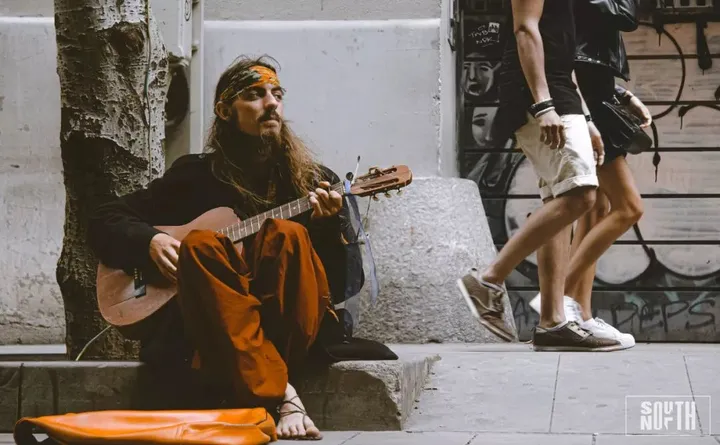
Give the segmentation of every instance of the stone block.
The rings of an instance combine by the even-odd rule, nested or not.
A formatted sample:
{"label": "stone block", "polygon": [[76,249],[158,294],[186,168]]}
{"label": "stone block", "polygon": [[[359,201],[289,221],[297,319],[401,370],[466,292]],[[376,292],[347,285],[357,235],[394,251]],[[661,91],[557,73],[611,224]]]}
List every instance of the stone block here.
{"label": "stone block", "polygon": [[[380,293],[377,304],[361,312],[356,335],[386,343],[428,343],[432,342],[463,343],[485,343],[502,341],[473,318],[456,285],[456,281],[472,267],[482,268],[490,263],[497,254],[477,186],[470,179],[427,177],[414,179],[401,196],[381,199],[370,204],[366,226],[372,246],[380,288]],[[506,325],[516,328],[508,298],[504,300]],[[362,291],[367,293],[369,285]]]}
{"label": "stone block", "polygon": [[298,390],[309,413],[318,426],[324,430],[349,431],[375,431],[402,430],[425,384],[435,357],[415,357],[397,361],[347,362],[339,363],[305,381]]}
{"label": "stone block", "polygon": [[18,418],[18,402],[21,377],[19,363],[14,366],[0,367],[0,431],[8,431],[12,429]]}
{"label": "stone block", "polygon": [[63,413],[87,411],[124,409],[138,406],[138,397],[141,393],[137,385],[140,381],[141,365],[135,362],[89,362],[56,361],[52,362],[26,362],[23,367],[22,392],[20,413],[22,417],[33,417]]}
{"label": "stone block", "polygon": [[[77,412],[104,410],[191,409],[202,409],[199,392],[193,391],[183,375],[175,375],[172,371],[159,373],[137,362],[49,361],[45,362],[0,362],[0,432],[11,432],[18,417],[30,417]],[[402,429],[425,382],[434,357],[414,355],[410,358],[393,361],[342,362],[312,373],[299,386],[298,390],[310,416],[325,430],[355,430]]]}

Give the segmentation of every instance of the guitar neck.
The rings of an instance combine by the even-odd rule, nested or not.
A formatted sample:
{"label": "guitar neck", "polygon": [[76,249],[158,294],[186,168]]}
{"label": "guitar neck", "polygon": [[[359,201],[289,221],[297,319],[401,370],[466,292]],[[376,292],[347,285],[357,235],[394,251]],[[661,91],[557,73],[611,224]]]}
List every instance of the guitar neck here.
{"label": "guitar neck", "polygon": [[[299,215],[312,209],[312,205],[308,197],[303,197],[244,220],[218,231],[229,238],[235,243],[258,232],[266,219],[289,219]],[[330,189],[344,195],[344,184],[341,182],[331,186]]]}

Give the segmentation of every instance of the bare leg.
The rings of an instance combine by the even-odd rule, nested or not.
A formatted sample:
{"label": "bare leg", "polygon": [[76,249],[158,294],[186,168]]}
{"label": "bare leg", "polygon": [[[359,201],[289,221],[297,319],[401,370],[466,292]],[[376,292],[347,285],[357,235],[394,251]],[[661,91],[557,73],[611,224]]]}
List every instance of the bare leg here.
{"label": "bare leg", "polygon": [[563,302],[565,279],[569,257],[569,248],[571,225],[569,224],[537,250],[538,271],[542,305],[539,326],[546,328],[550,328],[565,321]]}
{"label": "bare leg", "polygon": [[570,254],[570,237],[571,227],[569,223],[545,243],[538,251],[538,272],[540,284],[541,304],[541,318],[534,331],[533,338],[533,349],[537,351],[610,351],[624,348],[625,344],[615,339],[597,337],[591,332],[581,327],[575,319],[566,319],[564,307],[564,294],[566,273]]}
{"label": "bare leg", "polygon": [[[592,267],[593,277],[596,262],[607,249],[639,220],[643,214],[642,201],[625,158],[619,157],[612,162],[597,170],[601,188],[609,199],[611,207],[608,215],[591,228],[578,245],[572,258],[569,271],[565,285],[565,290],[577,290],[583,278],[587,276]],[[589,297],[582,308],[585,319],[589,319],[591,312]],[[580,291],[579,296],[584,292],[590,295],[592,286],[592,279],[589,284],[585,283],[585,288]]]}
{"label": "bare leg", "polygon": [[[604,193],[598,193],[595,206],[578,220],[573,236],[572,240],[570,257],[573,258],[580,244],[590,230],[600,222],[609,213],[609,202]],[[584,271],[574,287],[571,288],[565,287],[565,294],[573,297],[579,304],[581,308],[583,321],[592,317],[591,306],[591,297],[596,268],[596,263],[594,263]]]}
{"label": "bare leg", "polygon": [[514,269],[519,264],[532,253],[536,251],[548,240],[552,238],[590,209],[594,205],[596,194],[595,188],[581,187],[572,190],[564,195],[546,202],[541,208],[534,212],[526,222],[505,245],[501,250],[493,263],[481,275],[482,279],[492,284],[501,285]]}
{"label": "bare leg", "polygon": [[[595,187],[578,187],[557,198],[545,201],[544,205],[529,218],[527,223],[512,237],[500,252],[495,261],[483,272],[475,269],[458,280],[458,286],[468,307],[481,324],[505,341],[513,341],[515,334],[506,326],[503,316],[504,310],[502,299],[507,297],[503,282],[516,266],[533,252],[538,250],[547,240],[551,239],[594,205],[596,192]],[[563,286],[550,283],[552,289],[558,288],[547,295],[551,302],[558,298],[559,305],[551,303],[556,308],[547,313],[547,320],[556,320],[561,324],[564,320],[563,303]],[[555,264],[546,264],[540,268],[547,270],[546,277],[557,277]],[[560,266],[560,284],[564,283],[566,266],[563,262]],[[555,247],[551,244],[549,254],[544,255],[548,261],[552,261]],[[569,253],[566,248],[570,240],[566,240],[564,255],[559,256],[566,262]],[[548,326],[555,326],[552,322]],[[548,278],[543,280],[548,283]]]}

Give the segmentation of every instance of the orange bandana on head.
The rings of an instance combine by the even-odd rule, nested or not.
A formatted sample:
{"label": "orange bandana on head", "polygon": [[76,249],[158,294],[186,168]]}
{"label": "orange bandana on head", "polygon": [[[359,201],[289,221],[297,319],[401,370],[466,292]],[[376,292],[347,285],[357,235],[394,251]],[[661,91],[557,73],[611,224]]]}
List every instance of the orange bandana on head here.
{"label": "orange bandana on head", "polygon": [[233,99],[244,90],[250,87],[254,87],[269,84],[276,86],[280,86],[279,80],[277,75],[273,70],[263,66],[256,65],[251,67],[245,71],[239,72],[232,76],[227,87],[220,96],[220,100],[224,101],[228,101]]}

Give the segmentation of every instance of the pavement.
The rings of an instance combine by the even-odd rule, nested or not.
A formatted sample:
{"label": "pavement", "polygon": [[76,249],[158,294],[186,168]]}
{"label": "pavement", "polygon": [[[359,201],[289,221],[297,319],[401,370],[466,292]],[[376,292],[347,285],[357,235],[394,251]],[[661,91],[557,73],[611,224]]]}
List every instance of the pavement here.
{"label": "pavement", "polygon": [[[605,353],[535,353],[527,343],[507,344],[463,344],[389,345],[403,356],[438,354],[441,359],[434,364],[429,378],[403,431],[384,432],[326,431],[320,444],[329,445],[479,445],[483,444],[586,445],[719,445],[720,438],[720,344],[640,344],[630,350]],[[650,414],[650,430],[640,431],[640,414]],[[693,406],[696,412],[688,418],[677,409]],[[10,435],[0,435],[0,443],[13,443]],[[646,402],[650,410],[642,413],[641,402]],[[279,444],[298,443],[279,440]]]}

